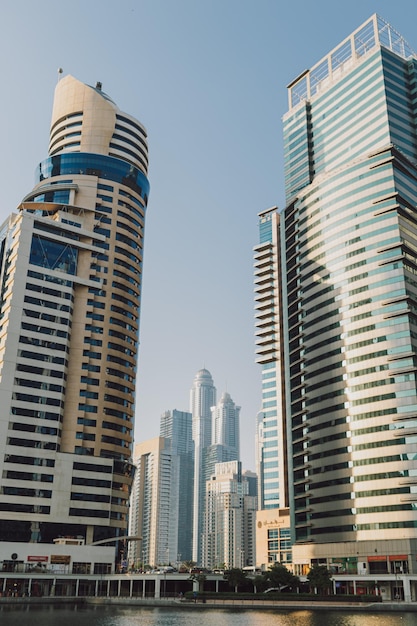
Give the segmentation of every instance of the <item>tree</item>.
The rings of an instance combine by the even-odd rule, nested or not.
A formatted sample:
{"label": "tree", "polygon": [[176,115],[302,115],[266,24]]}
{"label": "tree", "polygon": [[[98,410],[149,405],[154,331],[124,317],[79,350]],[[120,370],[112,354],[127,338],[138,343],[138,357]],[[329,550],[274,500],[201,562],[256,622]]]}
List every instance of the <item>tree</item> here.
{"label": "tree", "polygon": [[320,591],[323,596],[327,590],[332,587],[332,581],[331,574],[325,565],[313,565],[310,570],[307,576],[307,579],[310,585],[310,587]]}
{"label": "tree", "polygon": [[268,584],[268,579],[267,579],[265,574],[257,574],[252,580],[252,581],[254,588],[254,593],[257,593],[263,591],[267,588]]}
{"label": "tree", "polygon": [[270,567],[265,576],[271,587],[276,587],[280,591],[285,587],[289,587],[293,588],[299,586],[299,578],[296,576],[284,566],[279,563],[275,563]]}
{"label": "tree", "polygon": [[229,585],[235,589],[236,593],[238,589],[238,586],[246,583],[247,579],[247,573],[241,569],[237,568],[232,568],[224,573],[224,579],[228,581]]}

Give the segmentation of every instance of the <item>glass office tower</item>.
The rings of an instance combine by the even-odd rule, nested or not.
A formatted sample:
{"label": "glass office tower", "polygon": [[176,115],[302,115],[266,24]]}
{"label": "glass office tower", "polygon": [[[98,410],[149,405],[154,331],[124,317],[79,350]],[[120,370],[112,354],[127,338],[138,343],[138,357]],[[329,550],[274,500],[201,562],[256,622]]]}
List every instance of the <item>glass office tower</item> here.
{"label": "glass office tower", "polygon": [[391,539],[416,536],[417,420],[416,366],[417,362],[417,234],[416,223],[417,179],[416,175],[417,59],[399,35],[378,16],[373,17],[325,58],[289,86],[289,109],[284,121],[287,206],[282,217],[283,274],[286,378],[288,382],[287,411],[291,446],[293,519],[297,541],[338,542],[379,537]]}
{"label": "glass office tower", "polygon": [[91,88],[68,75],[57,83],[50,132],[49,155],[36,170],[37,185],[20,203],[18,214],[11,215],[0,230],[0,420],[0,541],[51,541],[59,535],[83,536],[87,543],[125,533],[132,472],[131,455],[139,324],[144,226],[149,187],[147,176],[147,139],[144,127],[131,116],[122,112],[102,90],[100,82]]}
{"label": "glass office tower", "polygon": [[170,461],[169,514],[168,557],[167,561],[173,563],[191,560],[192,556],[193,495],[194,451],[192,436],[192,414],[188,412],[174,409],[165,412],[161,415],[160,426],[160,436],[165,438],[167,447],[171,453]]}
{"label": "glass office tower", "polygon": [[[379,571],[393,571],[395,561],[400,572],[416,571],[417,529],[417,167],[417,57],[391,26],[375,14],[322,60],[288,85],[289,109],[284,118],[286,208],[275,218],[277,262],[281,291],[271,318],[275,325],[274,344],[279,348],[282,383],[276,401],[281,410],[281,432],[287,437],[289,500],[295,544],[294,555],[299,564],[329,559],[339,564],[348,561],[364,573],[377,571],[374,561],[379,558]],[[263,365],[276,366],[270,340],[271,356]]]}

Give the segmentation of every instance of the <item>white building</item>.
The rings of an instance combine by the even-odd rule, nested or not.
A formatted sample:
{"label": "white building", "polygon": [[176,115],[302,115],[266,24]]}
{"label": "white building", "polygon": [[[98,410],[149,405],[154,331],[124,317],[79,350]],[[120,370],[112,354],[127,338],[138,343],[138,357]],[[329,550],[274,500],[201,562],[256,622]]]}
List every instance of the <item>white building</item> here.
{"label": "white building", "polygon": [[40,543],[0,542],[0,568],[3,572],[30,573],[79,574],[115,574],[115,547],[85,545],[84,539],[73,537],[60,537],[50,544]]}
{"label": "white building", "polygon": [[219,444],[230,449],[231,454],[233,454],[236,460],[240,458],[240,432],[239,425],[240,407],[235,404],[228,392],[224,392],[216,405],[211,408],[212,420],[212,444]]}
{"label": "white building", "polygon": [[136,467],[135,478],[132,491],[129,519],[129,535],[141,537],[141,541],[130,543],[129,548],[129,566],[148,565],[154,566],[169,563],[168,543],[170,520],[170,490],[171,468],[171,456],[167,440],[162,437],[157,437],[135,445],[134,454],[134,463]]}
{"label": "white building", "polygon": [[205,488],[204,451],[212,442],[212,424],[211,409],[216,403],[216,391],[211,374],[207,369],[201,369],[196,374],[190,394],[190,410],[192,414],[192,436],[194,444],[194,481],[193,504],[193,540],[192,559],[197,563],[201,563],[201,557],[202,551],[201,540],[203,529],[203,520],[205,501]]}
{"label": "white building", "polygon": [[[214,474],[206,484],[206,499],[205,526],[203,538],[203,565],[213,569],[221,567],[232,568],[241,568],[255,565],[257,497],[249,494],[250,488],[248,478],[242,475],[241,462],[237,461],[216,464]],[[254,474],[250,473],[252,479]]]}

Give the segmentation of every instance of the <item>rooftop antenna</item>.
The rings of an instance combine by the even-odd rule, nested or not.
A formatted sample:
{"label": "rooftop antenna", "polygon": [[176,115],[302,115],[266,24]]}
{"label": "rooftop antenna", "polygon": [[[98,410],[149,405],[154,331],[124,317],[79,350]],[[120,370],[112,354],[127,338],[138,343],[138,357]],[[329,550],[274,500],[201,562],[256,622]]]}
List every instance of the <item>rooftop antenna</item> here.
{"label": "rooftop antenna", "polygon": [[63,70],[60,66],[57,71],[58,73],[58,82],[59,82],[62,72],[63,74]]}

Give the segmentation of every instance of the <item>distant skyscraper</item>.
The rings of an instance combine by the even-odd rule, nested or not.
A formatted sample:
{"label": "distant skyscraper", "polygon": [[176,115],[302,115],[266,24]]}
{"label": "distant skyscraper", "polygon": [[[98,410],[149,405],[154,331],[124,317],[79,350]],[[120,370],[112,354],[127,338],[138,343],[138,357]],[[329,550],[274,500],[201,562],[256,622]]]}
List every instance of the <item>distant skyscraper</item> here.
{"label": "distant skyscraper", "polygon": [[[288,441],[289,500],[295,541],[294,552],[295,569],[312,559],[345,563],[369,573],[416,571],[417,509],[416,479],[417,341],[417,211],[417,108],[416,104],[417,58],[400,35],[376,14],[323,59],[289,84],[289,110],[284,119],[286,207],[279,216],[274,210],[260,214],[260,243],[256,250],[258,360],[263,364],[264,384],[263,424],[264,508],[271,501],[282,507],[281,460],[285,463],[285,450],[280,451],[280,437]],[[277,472],[277,497],[269,499],[271,483],[266,463],[269,451]]]}
{"label": "distant skyscraper", "polygon": [[137,564],[143,561],[149,565],[156,566],[191,559],[192,552],[193,488],[193,461],[192,418],[191,413],[175,410],[163,412],[160,424],[160,437],[149,440],[136,445],[134,461],[137,466],[131,500],[129,534],[141,537],[142,541],[132,542],[129,551],[129,561]]}
{"label": "distant skyscraper", "polygon": [[192,559],[193,492],[194,459],[192,435],[192,413],[175,410],[164,412],[161,417],[160,434],[166,441],[166,446],[171,454],[169,524],[168,547],[170,561],[174,563],[178,561],[188,561]]}
{"label": "distant skyscraper", "polygon": [[[206,505],[207,501],[206,496],[207,481],[212,480],[217,464],[223,464],[229,462],[239,461],[239,421],[240,407],[234,403],[229,393],[226,392],[222,394],[220,401],[215,406],[211,407],[212,421],[212,444],[204,448],[202,456],[202,474],[204,486],[204,503],[202,511],[202,524],[201,531],[202,543],[204,544],[207,531],[207,514]],[[206,560],[206,556],[203,552],[201,557],[203,566],[209,566]]]}
{"label": "distant skyscraper", "polygon": [[220,444],[230,449],[230,452],[234,454],[234,460],[239,460],[240,456],[239,433],[239,422],[240,408],[233,401],[229,393],[224,392],[216,406],[211,408],[212,418],[212,444]]}
{"label": "distant skyscraper", "polygon": [[169,440],[162,437],[158,437],[135,445],[134,460],[136,471],[131,500],[131,508],[129,518],[129,535],[140,537],[140,541],[130,542],[129,547],[129,565],[133,564],[137,566],[138,564],[154,566],[167,564],[171,557],[169,553],[169,539],[171,524],[170,514],[171,460],[171,453],[169,447]]}
{"label": "distant skyscraper", "polygon": [[193,522],[193,545],[192,558],[196,563],[201,563],[201,540],[203,528],[203,515],[205,499],[204,449],[212,444],[212,430],[211,407],[216,404],[216,391],[211,374],[207,369],[197,371],[190,394],[190,410],[192,414],[192,434],[194,445],[194,471]]}
{"label": "distant skyscraper", "polygon": [[127,533],[127,504],[132,477],[131,462],[145,215],[149,189],[147,177],[148,152],[145,128],[134,118],[121,111],[103,91],[99,82],[92,88],[68,76],[60,80],[56,88],[51,126],[48,158],[38,166],[36,187],[22,199],[18,215],[11,216],[0,229],[0,402],[3,417],[0,424],[0,540],[49,541],[61,534],[82,535],[88,542]]}
{"label": "distant skyscraper", "polygon": [[242,475],[241,462],[236,460],[228,462],[216,464],[214,473],[211,478],[206,484],[206,530],[203,543],[203,564],[208,568],[228,567],[242,568],[248,565],[255,565],[255,527],[257,503],[256,495],[250,495],[250,488],[249,479],[254,477],[250,472],[248,477]]}

